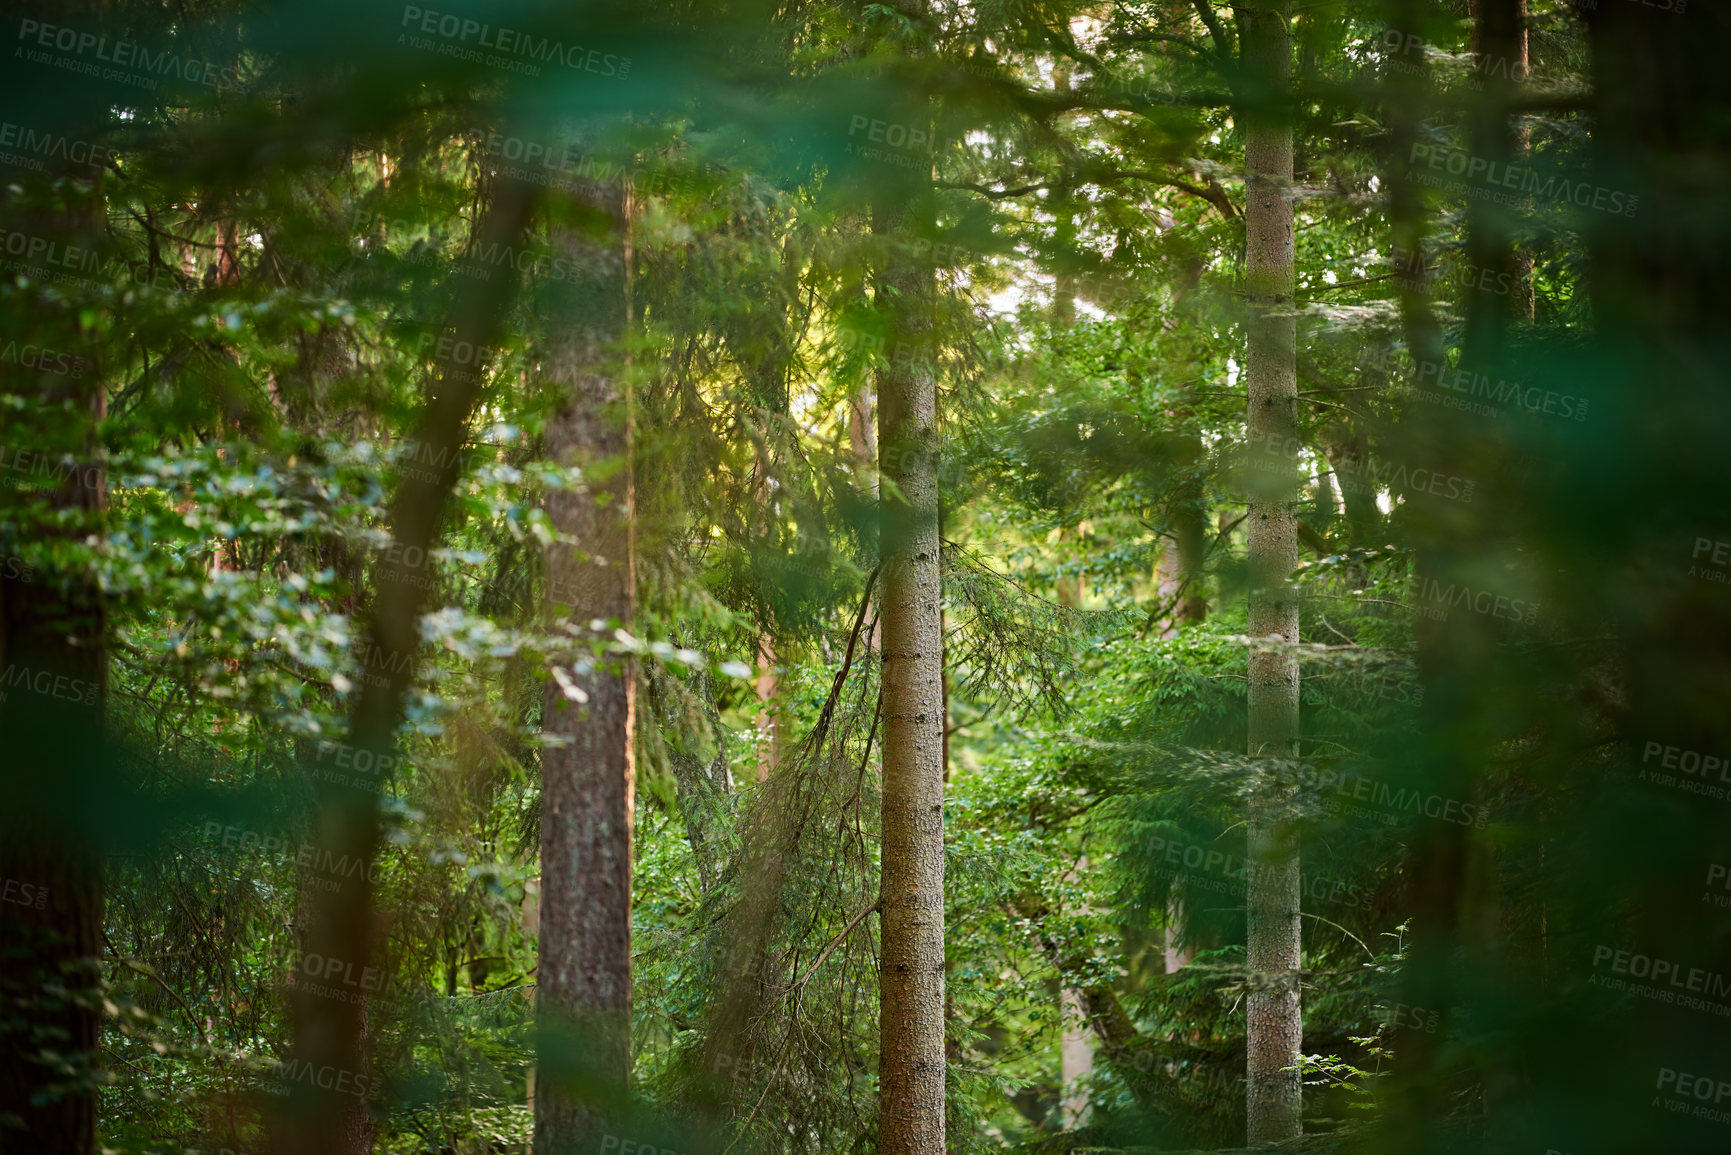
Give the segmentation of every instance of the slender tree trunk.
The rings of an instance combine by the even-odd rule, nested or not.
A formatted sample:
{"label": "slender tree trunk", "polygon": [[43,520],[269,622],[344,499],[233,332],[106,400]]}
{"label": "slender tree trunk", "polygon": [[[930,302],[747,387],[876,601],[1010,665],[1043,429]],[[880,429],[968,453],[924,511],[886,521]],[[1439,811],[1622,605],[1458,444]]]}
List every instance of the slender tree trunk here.
{"label": "slender tree trunk", "polygon": [[[605,1118],[625,1110],[630,1074],[631,936],[635,675],[631,662],[599,655],[583,659],[548,685],[543,707],[543,731],[560,742],[543,753],[537,1063],[534,1149],[537,1155],[559,1155],[597,1147]],[[623,185],[611,184],[594,193],[585,207],[598,221],[586,231],[566,224],[553,227],[552,248],[577,274],[550,289],[547,378],[558,394],[558,408],[547,425],[547,454],[553,461],[583,469],[585,491],[549,493],[546,511],[561,537],[546,550],[550,612],[563,614],[599,644],[632,622],[634,589],[630,399],[619,346],[628,324],[628,206]],[[607,626],[590,634],[589,623],[599,619]]]}
{"label": "slender tree trunk", "polygon": [[876,281],[876,305],[888,318],[888,357],[878,374],[881,474],[889,483],[881,502],[882,582],[883,781],[881,873],[882,958],[880,996],[881,1092],[879,1150],[885,1155],[940,1155],[945,1149],[943,766],[944,737],[937,455],[937,414],[932,334],[936,279],[930,265],[908,255],[910,235],[902,230],[915,219],[907,206],[921,196],[917,188],[907,197],[879,203],[872,226],[897,251]]}
{"label": "slender tree trunk", "polygon": [[[1094,1064],[1094,1034],[1088,1014],[1087,997],[1081,989],[1066,986],[1059,991],[1062,1028],[1060,1043],[1060,1064],[1061,1084],[1060,1117],[1064,1129],[1073,1129],[1086,1124],[1089,1104],[1087,1089],[1082,1083],[1092,1071]],[[1077,870],[1070,872],[1067,882],[1075,883],[1079,873],[1086,873],[1089,868],[1089,859],[1084,855],[1078,862]]]}
{"label": "slender tree trunk", "polygon": [[[1171,505],[1170,516],[1176,540],[1171,551],[1176,600],[1172,619],[1174,630],[1184,624],[1198,624],[1206,620],[1207,612],[1205,577],[1208,520],[1206,490],[1198,476],[1182,484]],[[1196,457],[1201,458],[1203,449],[1198,441]]]}
{"label": "slender tree trunk", "polygon": [[1066,987],[1060,991],[1060,1006],[1063,1017],[1063,1026],[1060,1045],[1060,1063],[1061,1085],[1060,1116],[1062,1126],[1068,1130],[1083,1126],[1087,1120],[1089,1097],[1083,1082],[1092,1072],[1094,1061],[1093,1032],[1088,1020],[1085,997],[1078,989]]}
{"label": "slender tree trunk", "polygon": [[[1296,434],[1296,320],[1291,314],[1294,292],[1293,139],[1283,102],[1290,74],[1291,45],[1286,1],[1240,6],[1245,83],[1247,286],[1250,307],[1247,350],[1248,426],[1253,451],[1267,456],[1253,476],[1247,523],[1250,582],[1249,633],[1254,638],[1273,639],[1288,647],[1298,641],[1298,606],[1286,580],[1297,564],[1297,462],[1272,449]],[[1247,1001],[1247,1137],[1252,1144],[1285,1139],[1301,1133],[1301,1084],[1297,1064],[1301,1048],[1299,855],[1296,831],[1287,817],[1291,789],[1285,774],[1264,778],[1252,800],[1248,824],[1247,963],[1257,978]],[[1249,754],[1260,758],[1295,759],[1299,734],[1299,674],[1295,650],[1253,648],[1248,665]]]}
{"label": "slender tree trunk", "polygon": [[[1471,0],[1469,7],[1472,22],[1469,43],[1481,77],[1486,106],[1481,112],[1483,130],[1497,137],[1489,152],[1479,151],[1488,141],[1475,142],[1474,153],[1489,159],[1502,159],[1499,154],[1512,153],[1515,164],[1528,149],[1529,133],[1524,124],[1508,133],[1506,104],[1526,78],[1529,68],[1529,46],[1527,0]],[[1511,274],[1508,307],[1501,302],[1487,302],[1487,306],[1514,319],[1533,321],[1536,301],[1532,282],[1533,260],[1531,251],[1511,243],[1507,228],[1487,229],[1482,218],[1473,225],[1477,243],[1500,259],[1497,265],[1476,265],[1476,261],[1486,253],[1468,251],[1477,268],[1494,268]],[[1484,206],[1475,200],[1470,211],[1483,215]],[[1483,289],[1468,295],[1483,298]],[[1503,217],[1507,210],[1492,210]]]}
{"label": "slender tree trunk", "polygon": [[756,781],[760,784],[767,782],[780,759],[780,734],[776,703],[779,685],[779,678],[776,667],[777,659],[772,636],[765,630],[759,633],[757,641],[756,663],[758,672],[753,684],[758,703],[755,724],[758,740],[758,760],[756,770]]}

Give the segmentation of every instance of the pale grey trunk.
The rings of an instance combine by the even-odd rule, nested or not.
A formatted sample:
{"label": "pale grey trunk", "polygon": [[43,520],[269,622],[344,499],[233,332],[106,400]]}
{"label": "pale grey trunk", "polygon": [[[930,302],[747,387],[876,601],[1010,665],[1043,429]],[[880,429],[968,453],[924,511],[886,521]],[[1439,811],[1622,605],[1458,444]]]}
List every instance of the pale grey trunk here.
{"label": "pale grey trunk", "polygon": [[1092,1072],[1094,1059],[1093,1032],[1088,1019],[1085,995],[1077,989],[1066,987],[1060,991],[1060,1003],[1064,1024],[1062,1033],[1060,1058],[1062,1087],[1060,1115],[1064,1129],[1073,1129],[1086,1124],[1089,1098],[1084,1081]]}
{"label": "pale grey trunk", "polygon": [[[1089,1016],[1086,995],[1080,988],[1065,987],[1060,990],[1060,1005],[1062,1028],[1060,1047],[1061,1094],[1060,1115],[1063,1127],[1069,1130],[1084,1125],[1087,1120],[1089,1101],[1088,1090],[1083,1081],[1091,1074],[1094,1063],[1093,1031]],[[1079,861],[1076,871],[1069,872],[1066,881],[1072,884],[1089,869],[1089,859],[1084,855]]]}
{"label": "pale grey trunk", "polygon": [[[885,365],[878,373],[881,475],[888,481],[881,503],[883,756],[881,880],[882,956],[880,985],[881,1091],[879,1150],[883,1155],[941,1155],[945,1150],[943,767],[944,711],[940,601],[936,399],[931,334],[936,279],[930,266],[900,254],[878,278],[875,294],[892,336]],[[896,240],[905,209],[878,212],[873,227],[905,254],[909,246]]]}
{"label": "pale grey trunk", "polygon": [[[1298,642],[1298,605],[1285,580],[1297,566],[1297,462],[1288,454],[1270,450],[1296,434],[1296,319],[1292,316],[1294,288],[1293,144],[1290,123],[1281,104],[1290,78],[1290,34],[1286,1],[1239,7],[1248,108],[1242,111],[1246,142],[1246,260],[1249,307],[1246,371],[1248,382],[1247,423],[1252,449],[1266,457],[1253,471],[1247,523],[1250,584],[1249,634],[1256,638]],[[1283,1140],[1301,1133],[1301,1082],[1297,1067],[1302,1039],[1298,971],[1300,963],[1300,888],[1297,834],[1287,819],[1290,788],[1284,775],[1265,775],[1252,800],[1248,823],[1247,962],[1255,980],[1247,1004],[1247,1128],[1249,1143]],[[1299,674],[1295,650],[1253,647],[1248,663],[1248,749],[1252,756],[1276,759],[1295,758],[1299,733]]]}
{"label": "pale grey trunk", "polygon": [[[566,743],[543,753],[537,1063],[534,1149],[537,1155],[556,1155],[597,1145],[608,1113],[624,1108],[630,1069],[632,839],[634,796],[634,672],[628,662],[598,658],[567,669],[572,691],[550,680],[544,700],[543,730]],[[609,623],[597,636],[605,640],[615,626],[631,627],[634,591],[629,397],[619,347],[627,322],[627,259],[624,191],[616,185],[597,190],[587,206],[606,226],[590,233],[556,226],[552,239],[555,255],[576,273],[552,287],[546,372],[562,403],[547,425],[546,454],[560,464],[581,466],[587,478],[586,491],[549,493],[546,512],[561,536],[545,553],[551,613],[566,614],[586,637],[595,618]]]}

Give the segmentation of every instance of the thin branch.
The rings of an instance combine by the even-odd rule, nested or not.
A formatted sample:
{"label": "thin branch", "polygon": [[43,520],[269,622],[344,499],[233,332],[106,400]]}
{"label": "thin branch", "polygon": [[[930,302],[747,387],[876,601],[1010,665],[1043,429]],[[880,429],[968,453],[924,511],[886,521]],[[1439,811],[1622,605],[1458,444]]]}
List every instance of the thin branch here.
{"label": "thin branch", "polygon": [[1217,47],[1217,53],[1222,60],[1229,60],[1233,51],[1233,45],[1208,0],[1192,0],[1197,12]]}
{"label": "thin branch", "polygon": [[850,633],[843,663],[836,675],[829,694],[823,706],[816,724],[806,742],[808,749],[815,750],[822,744],[831,723],[837,702],[853,663],[856,648],[871,600],[871,595],[881,567],[880,563],[869,573],[854,625]]}
{"label": "thin branch", "polygon": [[[204,1046],[208,1049],[210,1045],[209,1039],[204,1027],[187,1002],[152,968],[129,958],[116,958],[119,962],[135,972],[151,978],[183,1009],[197,1031]],[[108,945],[113,951],[113,942],[109,941]],[[105,931],[104,938],[108,939]]]}
{"label": "thin branch", "polygon": [[976,182],[962,181],[939,181],[934,183],[939,187],[971,191],[994,200],[999,200],[1023,196],[1036,191],[1083,184],[1104,185],[1124,180],[1138,180],[1173,188],[1209,203],[1228,221],[1238,216],[1238,211],[1223,187],[1213,177],[1209,178],[1207,188],[1144,169],[1083,168],[1060,177],[1002,189],[993,189]]}
{"label": "thin branch", "polygon": [[793,985],[792,989],[796,994],[802,991],[803,987],[836,948],[867,915],[881,908],[881,897],[856,914],[824,948],[816,959],[805,972]]}
{"label": "thin branch", "polygon": [[1299,911],[1301,917],[1308,917],[1327,924],[1340,931],[1363,948],[1373,961],[1377,958],[1367,945],[1354,934],[1339,924],[1314,913]]}

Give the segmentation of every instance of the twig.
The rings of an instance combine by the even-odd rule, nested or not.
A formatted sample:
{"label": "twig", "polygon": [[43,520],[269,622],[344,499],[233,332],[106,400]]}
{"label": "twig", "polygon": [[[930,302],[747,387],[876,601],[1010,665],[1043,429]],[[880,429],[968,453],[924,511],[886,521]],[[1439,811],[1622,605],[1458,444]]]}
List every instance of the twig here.
{"label": "twig", "polygon": [[1361,946],[1374,962],[1376,955],[1358,937],[1339,924],[1313,913],[1300,911],[1301,917],[1309,917],[1325,923],[1339,930]]}
{"label": "twig", "polygon": [[835,949],[867,915],[881,908],[881,897],[856,914],[832,940],[826,945],[817,958],[797,981],[793,985],[792,989],[796,994],[802,991],[805,984]]}
{"label": "twig", "polygon": [[154,980],[172,998],[181,1006],[196,1029],[204,1046],[208,1049],[210,1045],[207,1033],[190,1006],[181,996],[168,985],[164,979],[151,968],[132,959],[118,959],[118,961],[137,973],[142,974]]}
{"label": "twig", "polygon": [[881,567],[880,562],[869,574],[854,625],[850,634],[842,665],[838,671],[815,726],[807,740],[808,748],[815,751],[821,746],[833,718],[834,711],[852,664],[856,648],[871,600],[871,595]]}

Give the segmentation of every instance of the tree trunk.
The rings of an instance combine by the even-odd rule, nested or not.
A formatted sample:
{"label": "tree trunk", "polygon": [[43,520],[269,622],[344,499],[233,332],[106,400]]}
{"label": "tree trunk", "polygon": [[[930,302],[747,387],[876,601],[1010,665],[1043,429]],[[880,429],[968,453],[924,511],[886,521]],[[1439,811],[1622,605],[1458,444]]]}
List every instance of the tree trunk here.
{"label": "tree trunk", "polygon": [[[435,547],[461,466],[460,444],[483,383],[479,366],[442,357],[413,441],[426,449],[428,468],[407,473],[393,498],[389,517],[392,539],[404,548],[389,553],[379,566],[361,659],[368,668],[350,718],[345,767],[367,754],[375,766],[392,765],[405,696],[412,682],[421,645],[418,626],[427,597],[416,572],[400,558],[423,557]],[[282,1071],[292,1096],[283,1114],[282,1145],[292,1155],[359,1155],[367,1149],[365,1093],[369,1078],[364,1007],[298,990],[289,999],[294,1038],[291,1058]],[[364,967],[370,957],[375,927],[370,877],[380,838],[377,779],[325,767],[313,767],[316,816],[312,841],[317,862],[357,863],[365,867],[328,877],[309,905],[303,952]],[[512,278],[469,275],[456,278],[461,287],[451,309],[452,348],[490,349],[517,286]],[[476,231],[477,252],[520,246],[536,200],[531,189],[504,179],[491,190],[490,203]],[[323,752],[337,744],[320,743]]]}
{"label": "tree trunk", "polygon": [[[103,598],[89,567],[57,560],[89,533],[100,533],[107,492],[97,433],[106,414],[106,385],[95,326],[80,322],[78,309],[20,283],[9,288],[0,321],[9,342],[65,351],[80,358],[80,370],[70,377],[9,353],[0,367],[0,397],[23,402],[0,419],[9,474],[0,489],[0,841],[0,1038],[0,1150],[28,1155],[86,1155],[94,1150],[102,1014],[91,990],[102,977],[104,890],[102,840],[91,828],[98,800],[112,793],[104,735],[108,671]],[[29,192],[5,197],[3,228],[10,234],[47,239],[65,251],[97,251],[105,222],[105,173],[61,157],[35,176],[17,179]],[[111,116],[102,90],[81,79],[31,85],[30,123],[71,140],[99,140]],[[99,25],[99,6],[87,0],[15,5],[17,13],[86,29]],[[63,1076],[49,1051],[74,1070]],[[21,84],[29,65],[13,63]]]}
{"label": "tree trunk", "polygon": [[766,631],[761,631],[757,640],[756,664],[758,672],[753,685],[759,705],[754,720],[758,743],[758,758],[756,770],[756,780],[759,784],[766,783],[780,760],[780,731],[776,702],[779,686],[773,637]]}
{"label": "tree trunk", "polygon": [[[1500,159],[1497,153],[1512,152],[1515,163],[1521,163],[1528,148],[1530,135],[1525,125],[1518,125],[1506,140],[1506,103],[1526,79],[1529,69],[1529,45],[1527,0],[1471,0],[1469,7],[1472,22],[1469,45],[1483,79],[1486,103],[1483,113],[1487,128],[1499,137],[1491,151],[1481,151],[1481,144],[1474,144],[1475,155]],[[1468,253],[1476,268],[1505,269],[1510,275],[1510,300],[1506,311],[1493,302],[1492,306],[1516,319],[1531,322],[1535,314],[1535,288],[1532,282],[1533,258],[1530,250],[1510,243],[1507,251],[1499,254],[1500,265],[1476,265],[1480,253]],[[1493,253],[1499,240],[1509,235],[1501,230],[1484,238]],[[1484,297],[1482,288],[1469,296]],[[1473,207],[1482,210],[1480,202],[1474,200]],[[1475,236],[1482,230],[1475,224]]]}
{"label": "tree trunk", "polygon": [[[103,604],[93,576],[81,567],[44,566],[36,555],[36,567],[0,566],[0,777],[6,800],[0,804],[0,866],[7,902],[0,910],[0,952],[6,963],[0,994],[0,1121],[0,1150],[25,1154],[83,1155],[94,1150],[100,1014],[90,992],[101,976],[104,897],[102,847],[90,829],[92,800],[105,794],[103,733],[107,678]],[[4,393],[28,399],[28,408],[7,419],[13,461],[26,449],[53,463],[42,488],[6,486],[7,523],[27,530],[27,538],[0,537],[0,556],[16,562],[34,536],[76,538],[105,504],[105,476],[94,452],[105,399],[100,371],[70,378],[13,364],[4,379]],[[80,339],[76,319],[45,306],[27,331],[46,348],[73,350],[97,364],[89,342]],[[73,207],[38,218],[32,234],[52,236],[61,244],[90,245],[97,218]],[[70,1076],[59,1074],[49,1052],[74,1069]],[[62,529],[49,520],[61,514],[76,519]],[[70,471],[59,468],[63,456],[79,463]]]}
{"label": "tree trunk", "polygon": [[882,954],[880,998],[881,1092],[879,1150],[883,1155],[940,1155],[945,1149],[943,767],[944,709],[940,600],[936,393],[931,333],[936,280],[930,265],[908,255],[910,237],[900,228],[914,219],[906,205],[919,196],[916,189],[907,197],[878,205],[872,226],[897,251],[876,281],[876,303],[888,320],[888,357],[878,373],[880,472],[889,483],[881,500],[883,756],[881,880]]}
{"label": "tree trunk", "polygon": [[[1171,503],[1170,514],[1175,540],[1172,551],[1176,601],[1172,617],[1173,627],[1202,623],[1207,617],[1206,589],[1204,584],[1207,549],[1207,494],[1200,477],[1183,482]],[[1202,448],[1198,440],[1197,459],[1202,458]]]}
{"label": "tree trunk", "polygon": [[[1294,301],[1293,138],[1283,101],[1290,75],[1290,35],[1286,1],[1239,7],[1245,78],[1246,197],[1248,328],[1247,352],[1248,428],[1253,451],[1266,458],[1252,474],[1248,515],[1249,633],[1253,638],[1270,638],[1289,646],[1298,642],[1298,605],[1286,579],[1297,566],[1297,462],[1275,449],[1296,434],[1296,319],[1290,315]],[[1299,861],[1296,831],[1287,817],[1287,774],[1265,777],[1252,799],[1248,823],[1247,962],[1255,983],[1247,1001],[1247,1127],[1249,1143],[1283,1140],[1301,1133],[1301,1082],[1297,1067],[1302,1039],[1298,970],[1300,964]],[[1248,749],[1253,758],[1295,759],[1299,734],[1299,675],[1296,654],[1292,649],[1251,650],[1248,669]]]}
{"label": "tree trunk", "polygon": [[1083,1082],[1092,1072],[1094,1059],[1093,1032],[1088,1020],[1086,1002],[1083,994],[1075,988],[1065,987],[1060,992],[1060,1006],[1063,1024],[1060,1046],[1060,1062],[1061,1084],[1060,1117],[1063,1128],[1070,1131],[1086,1124],[1090,1097]]}
{"label": "tree trunk", "polygon": [[[1061,1085],[1060,1116],[1063,1127],[1068,1130],[1083,1126],[1087,1121],[1089,1098],[1086,1087],[1080,1084],[1092,1071],[1094,1063],[1094,1034],[1088,1014],[1086,995],[1081,989],[1065,986],[1060,991],[1061,1032],[1060,1047],[1060,1063]],[[1079,861],[1076,870],[1069,873],[1067,881],[1075,884],[1079,874],[1089,870],[1089,859],[1084,855]]]}
{"label": "tree trunk", "polygon": [[[625,1110],[630,1070],[632,840],[634,808],[634,668],[627,659],[586,655],[546,687],[542,730],[561,743],[543,751],[537,1061],[534,1149],[537,1155],[563,1155],[598,1144],[605,1118]],[[551,616],[562,614],[599,645],[632,623],[634,588],[630,399],[619,346],[627,326],[628,250],[626,193],[618,183],[598,188],[582,207],[594,218],[588,231],[565,223],[553,227],[553,252],[578,273],[551,288],[546,372],[559,400],[545,432],[549,459],[583,469],[585,490],[548,494],[547,514],[560,535],[545,554]],[[590,635],[589,623],[598,619],[607,624]]]}

